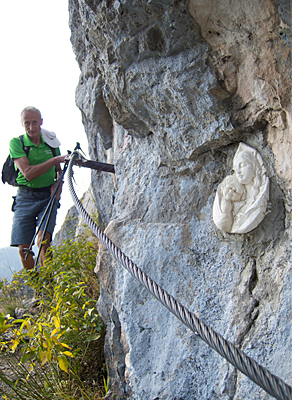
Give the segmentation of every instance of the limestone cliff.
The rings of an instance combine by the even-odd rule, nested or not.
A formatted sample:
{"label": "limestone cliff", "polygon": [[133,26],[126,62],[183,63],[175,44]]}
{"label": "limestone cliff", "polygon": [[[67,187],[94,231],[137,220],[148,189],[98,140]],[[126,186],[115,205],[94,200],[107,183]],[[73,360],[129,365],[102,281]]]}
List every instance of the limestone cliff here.
{"label": "limestone cliff", "polygon": [[[81,111],[88,139],[90,158],[115,164],[116,175],[92,172],[92,184],[95,202],[108,235],[137,265],[166,290],[209,325],[287,383],[292,385],[291,333],[292,305],[291,228],[292,153],[291,132],[291,0],[189,0],[69,0],[69,6],[72,43],[81,72],[76,94],[76,102]],[[234,368],[184,326],[146,291],[106,250],[100,249],[96,269],[101,283],[100,312],[108,327],[105,352],[111,375],[112,398],[186,400],[201,399],[270,399],[269,395]],[[264,161],[270,181],[270,199],[269,212],[257,228],[246,234],[223,234],[212,222],[212,206],[218,185],[232,170],[232,160],[240,140],[258,150]]]}

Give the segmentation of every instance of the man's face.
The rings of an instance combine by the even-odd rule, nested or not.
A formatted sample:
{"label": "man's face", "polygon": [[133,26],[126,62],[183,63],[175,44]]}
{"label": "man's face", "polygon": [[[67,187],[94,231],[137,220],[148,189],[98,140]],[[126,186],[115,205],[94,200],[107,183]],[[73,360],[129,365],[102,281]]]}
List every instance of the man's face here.
{"label": "man's face", "polygon": [[25,111],[22,116],[23,120],[23,125],[27,134],[30,136],[35,136],[39,134],[40,134],[41,126],[43,121],[40,117],[39,113],[35,111]]}

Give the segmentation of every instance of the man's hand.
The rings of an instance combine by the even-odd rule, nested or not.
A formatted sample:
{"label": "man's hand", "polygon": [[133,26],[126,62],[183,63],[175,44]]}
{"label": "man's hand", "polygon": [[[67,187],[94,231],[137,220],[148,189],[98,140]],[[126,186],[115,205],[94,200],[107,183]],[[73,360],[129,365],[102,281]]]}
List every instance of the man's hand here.
{"label": "man's hand", "polygon": [[71,154],[68,153],[65,157],[64,160],[65,163],[69,163],[71,155]]}

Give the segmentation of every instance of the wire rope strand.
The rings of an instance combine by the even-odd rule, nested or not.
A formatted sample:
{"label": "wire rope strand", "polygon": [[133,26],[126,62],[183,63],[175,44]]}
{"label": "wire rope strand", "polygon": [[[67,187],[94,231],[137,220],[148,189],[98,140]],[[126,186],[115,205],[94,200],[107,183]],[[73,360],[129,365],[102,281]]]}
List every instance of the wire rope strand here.
{"label": "wire rope strand", "polygon": [[183,323],[218,353],[250,379],[275,398],[281,400],[292,400],[292,388],[279,378],[271,373],[239,349],[233,344],[225,339],[219,334],[188,310],[172,296],[163,289],[125,255],[98,227],[83,207],[76,194],[72,183],[73,173],[72,169],[74,158],[79,155],[75,150],[71,155],[68,170],[68,184],[71,195],[77,209],[88,226],[101,242],[124,267],[130,273],[158,300]]}

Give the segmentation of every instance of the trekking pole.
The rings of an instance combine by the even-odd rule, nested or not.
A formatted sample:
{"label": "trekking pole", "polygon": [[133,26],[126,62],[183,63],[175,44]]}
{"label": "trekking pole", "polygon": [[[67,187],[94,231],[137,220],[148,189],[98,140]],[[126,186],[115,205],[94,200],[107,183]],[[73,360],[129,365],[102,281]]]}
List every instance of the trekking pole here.
{"label": "trekking pole", "polygon": [[[34,267],[34,271],[36,269],[38,264],[41,250],[43,245],[44,239],[50,219],[53,208],[57,195],[59,189],[65,173],[67,168],[67,164],[65,164],[64,168],[60,177],[52,198],[53,199],[51,203],[49,211],[47,217],[46,223],[44,228],[40,246],[38,252],[37,257],[35,261]],[[66,166],[66,170],[65,168]]]}
{"label": "trekking pole", "polygon": [[[45,235],[51,213],[54,203],[56,197],[62,181],[68,166],[67,162],[65,164],[61,174],[54,192],[48,204],[39,224],[38,228],[35,233],[31,241],[30,245],[28,249],[24,248],[22,251],[26,253],[25,256],[25,260],[26,260],[29,254],[34,255],[35,255],[33,251],[32,252],[32,247],[34,243],[35,239],[38,234],[40,230],[40,228],[44,220],[48,213],[49,213],[46,223],[44,233]],[[41,248],[42,244],[42,242],[38,253],[37,260],[38,261]],[[34,270],[36,267],[37,263],[35,263]],[[44,236],[43,234],[42,241],[43,241]]]}

